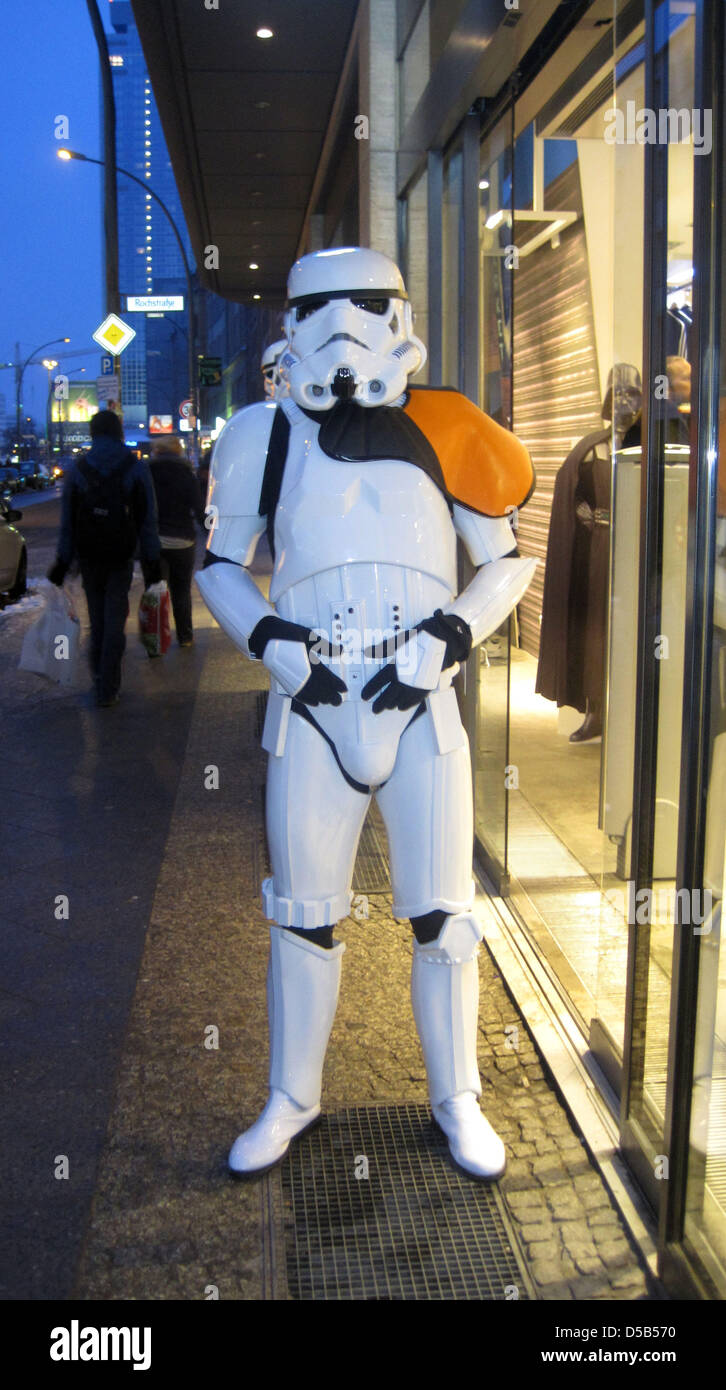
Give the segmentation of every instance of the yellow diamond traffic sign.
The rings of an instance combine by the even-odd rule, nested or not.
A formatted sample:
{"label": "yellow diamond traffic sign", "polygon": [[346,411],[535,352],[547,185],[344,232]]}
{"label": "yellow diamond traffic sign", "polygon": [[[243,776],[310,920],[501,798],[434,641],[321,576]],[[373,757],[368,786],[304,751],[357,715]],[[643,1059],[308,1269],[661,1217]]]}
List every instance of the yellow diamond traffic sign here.
{"label": "yellow diamond traffic sign", "polygon": [[114,355],[120,355],[126,347],[136,335],[136,331],[113,313],[106,318],[92,336],[103,348]]}

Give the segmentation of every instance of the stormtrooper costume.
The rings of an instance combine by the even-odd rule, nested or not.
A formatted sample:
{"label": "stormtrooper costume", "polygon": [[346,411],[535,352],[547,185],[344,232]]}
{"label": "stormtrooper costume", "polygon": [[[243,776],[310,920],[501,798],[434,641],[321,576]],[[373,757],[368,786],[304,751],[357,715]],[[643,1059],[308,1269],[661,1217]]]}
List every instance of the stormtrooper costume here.
{"label": "stormtrooper costume", "polygon": [[[211,532],[198,586],[213,616],[246,656],[264,662],[272,679],[262,744],[269,754],[266,809],[272,876],[261,885],[265,915],[272,922],[268,990],[271,1045],[269,1101],[257,1122],[237,1139],[229,1155],[230,1170],[242,1176],[266,1171],[320,1115],[321,1074],[337,1003],[344,944],[333,939],[333,926],[351,910],[351,885],[358,840],[372,795],[382,812],[389,838],[394,916],[411,919],[415,935],[411,990],[415,1021],[422,1044],[434,1117],[446,1134],[454,1161],[477,1178],[496,1178],[505,1170],[504,1145],[479,1109],[480,1083],[477,1060],[479,922],[473,912],[471,758],[451,681],[472,647],[499,627],[530,583],[537,561],[518,558],[508,512],[526,501],[534,483],[531,462],[521,443],[457,392],[408,386],[425,359],[400,273],[392,261],[372,249],[342,248],[303,256],[290,271],[281,371],[289,386],[289,398],[247,406],[230,419],[216,442],[210,477]],[[268,603],[248,573],[258,539],[266,529],[275,555]],[[462,540],[478,572],[457,596],[456,536]]]}
{"label": "stormtrooper costume", "polygon": [[280,399],[288,394],[288,387],[280,372],[280,359],[287,346],[286,340],[282,339],[269,344],[263,352],[260,363],[264,386],[265,396],[270,400]]}

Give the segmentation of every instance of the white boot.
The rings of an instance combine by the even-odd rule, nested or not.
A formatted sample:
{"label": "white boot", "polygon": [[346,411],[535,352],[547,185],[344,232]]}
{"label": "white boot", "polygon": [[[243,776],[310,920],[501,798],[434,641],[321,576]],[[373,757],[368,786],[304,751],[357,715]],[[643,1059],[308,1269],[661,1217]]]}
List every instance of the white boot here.
{"label": "white boot", "polygon": [[259,1119],[234,1142],[227,1162],[232,1173],[248,1175],[263,1171],[275,1164],[285,1155],[292,1139],[316,1122],[320,1114],[322,1072],[326,1049],[337,1007],[344,943],[338,942],[330,951],[279,927],[272,927],[267,983],[268,1009],[270,1028],[270,1097]]}
{"label": "white boot", "polygon": [[461,1167],[478,1178],[499,1178],[504,1171],[506,1162],[504,1145],[479,1108],[478,1101],[481,1091],[476,1049],[479,991],[477,953],[482,931],[472,913],[448,917],[437,939],[429,945],[414,944],[411,990],[414,1016],[423,1051],[434,1118],[447,1136],[451,1155]]}

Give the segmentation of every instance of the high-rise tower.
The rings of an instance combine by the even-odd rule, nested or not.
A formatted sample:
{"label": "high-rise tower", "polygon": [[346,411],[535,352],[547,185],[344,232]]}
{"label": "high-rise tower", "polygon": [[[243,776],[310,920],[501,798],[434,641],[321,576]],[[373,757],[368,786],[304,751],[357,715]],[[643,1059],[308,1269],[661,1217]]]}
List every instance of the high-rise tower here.
{"label": "high-rise tower", "polygon": [[[187,293],[180,253],[170,225],[153,197],[119,174],[118,181],[119,267],[122,313],[136,330],[136,336],[121,357],[124,422],[127,431],[147,432],[150,413],[168,413],[168,401],[175,401],[173,410],[187,393],[185,353],[176,350],[167,361],[179,361],[179,382],[165,383],[164,400],[156,400],[155,366],[167,356],[159,346],[165,336],[164,326],[155,321],[152,356],[147,356],[147,319],[143,313],[126,314],[126,294],[151,294],[157,291]],[[108,39],[117,111],[117,164],[148,184],[166,205],[178,227],[189,259],[193,259],[181,205],[131,6],[128,0],[109,0],[110,33]],[[188,330],[187,314],[171,313],[168,334],[172,341]]]}

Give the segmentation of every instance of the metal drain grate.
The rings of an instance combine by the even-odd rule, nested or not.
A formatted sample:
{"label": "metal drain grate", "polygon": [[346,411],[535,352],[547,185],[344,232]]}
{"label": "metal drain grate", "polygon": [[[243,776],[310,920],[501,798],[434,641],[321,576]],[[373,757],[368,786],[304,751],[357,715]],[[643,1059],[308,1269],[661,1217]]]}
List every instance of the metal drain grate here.
{"label": "metal drain grate", "polygon": [[[445,1137],[433,1123],[426,1105],[405,1104],[345,1109],[325,1117],[319,1126],[295,1145],[281,1168],[285,1214],[287,1282],[290,1298],[302,1300],[454,1300],[499,1301],[534,1298],[532,1286],[516,1248],[511,1226],[497,1187],[468,1179],[450,1163]],[[366,1159],[369,1176],[356,1178]]]}
{"label": "metal drain grate", "polygon": [[356,892],[372,894],[390,891],[391,884],[388,863],[388,845],[384,822],[376,804],[372,801],[360,837],[353,879],[353,888]]}
{"label": "metal drain grate", "polygon": [[269,691],[263,690],[254,692],[255,706],[255,732],[258,739],[262,737],[267,706]]}

